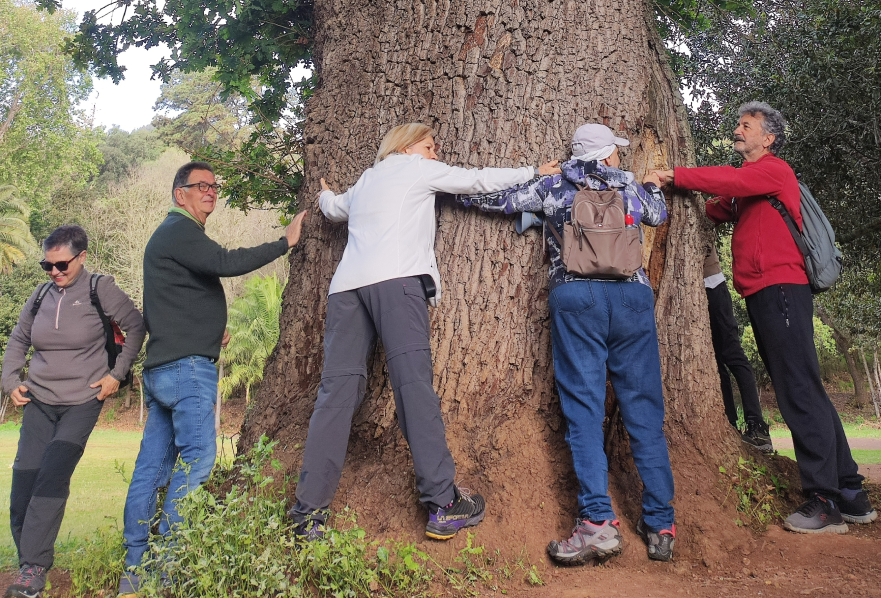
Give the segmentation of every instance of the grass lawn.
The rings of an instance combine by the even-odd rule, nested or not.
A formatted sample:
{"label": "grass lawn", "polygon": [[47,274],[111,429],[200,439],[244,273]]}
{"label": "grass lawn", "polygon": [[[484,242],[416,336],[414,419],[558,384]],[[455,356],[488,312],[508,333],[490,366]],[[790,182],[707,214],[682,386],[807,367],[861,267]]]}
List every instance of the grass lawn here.
{"label": "grass lawn", "polygon": [[[122,515],[127,489],[127,480],[131,474],[139,447],[142,432],[121,432],[96,429],[92,434],[71,482],[71,493],[58,539],[63,541],[69,538],[85,536],[105,523],[117,522],[122,528]],[[0,513],[8,514],[13,462],[17,448],[19,434],[18,429],[5,426],[0,431]],[[0,545],[11,546],[12,542],[7,516],[0,528]],[[117,465],[125,470],[126,479],[117,472]]]}
{"label": "grass lawn", "polygon": [[[881,428],[866,426],[868,425],[859,425],[851,423],[844,423],[843,428],[848,438],[881,438]],[[791,436],[789,429],[784,425],[775,425],[770,431],[771,438],[787,438]],[[881,461],[874,461],[874,463],[881,463]]]}
{"label": "grass lawn", "polygon": [[[855,461],[859,465],[868,465],[881,463],[881,450],[870,450],[852,449],[851,453]],[[780,455],[788,457],[793,460],[795,460],[795,454],[793,449],[780,449],[777,451]]]}
{"label": "grass lawn", "polygon": [[[95,430],[91,435],[83,456],[71,480],[71,492],[58,538],[59,542],[88,536],[97,528],[116,523],[121,531],[123,526],[122,516],[128,485],[139,448],[142,432],[136,431]],[[13,546],[8,517],[13,462],[16,454],[19,435],[19,426],[6,423],[0,427],[0,513],[4,518],[0,519],[0,548]],[[218,438],[218,455],[225,460],[231,459],[234,449],[227,437],[223,446]],[[124,471],[125,477],[119,473],[118,469]]]}

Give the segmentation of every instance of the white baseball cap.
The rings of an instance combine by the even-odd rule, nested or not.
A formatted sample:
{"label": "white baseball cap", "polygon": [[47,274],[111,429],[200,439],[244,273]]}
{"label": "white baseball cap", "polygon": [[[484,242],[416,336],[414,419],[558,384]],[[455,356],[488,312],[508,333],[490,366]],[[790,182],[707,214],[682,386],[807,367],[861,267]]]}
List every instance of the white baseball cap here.
{"label": "white baseball cap", "polygon": [[591,123],[580,126],[574,134],[571,143],[573,156],[579,156],[594,152],[610,145],[629,146],[630,142],[626,139],[615,136],[610,128],[604,125],[597,123]]}

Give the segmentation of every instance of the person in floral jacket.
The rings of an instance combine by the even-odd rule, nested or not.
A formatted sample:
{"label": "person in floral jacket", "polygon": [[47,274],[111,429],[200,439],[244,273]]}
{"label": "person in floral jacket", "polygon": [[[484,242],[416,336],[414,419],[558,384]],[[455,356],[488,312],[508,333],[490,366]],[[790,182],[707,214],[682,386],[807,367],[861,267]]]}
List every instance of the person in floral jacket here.
{"label": "person in floral jacket", "polygon": [[637,532],[647,544],[650,559],[668,561],[672,558],[675,536],[673,500],[674,484],[663,427],[664,403],[652,288],[642,267],[626,281],[593,279],[568,273],[561,259],[561,248],[551,227],[562,237],[564,223],[571,219],[571,205],[580,185],[603,191],[607,186],[591,175],[597,175],[622,196],[629,226],[658,226],[668,218],[665,199],[655,175],[646,175],[642,185],[636,183],[633,174],[620,169],[619,146],[629,146],[628,140],[616,137],[608,127],[600,124],[585,124],[576,131],[572,141],[572,159],[562,164],[562,174],[543,176],[503,191],[474,196],[457,196],[457,202],[489,212],[537,212],[544,215],[544,239],[550,256],[549,293],[554,368],[557,387],[568,428],[566,434],[579,484],[577,523],[569,540],[549,542],[548,553],[557,563],[574,564],[606,560],[622,552],[620,529],[608,495],[607,459],[604,450],[603,423],[605,416],[606,374],[608,370],[628,433],[635,462],[644,485],[641,516],[637,524]]}

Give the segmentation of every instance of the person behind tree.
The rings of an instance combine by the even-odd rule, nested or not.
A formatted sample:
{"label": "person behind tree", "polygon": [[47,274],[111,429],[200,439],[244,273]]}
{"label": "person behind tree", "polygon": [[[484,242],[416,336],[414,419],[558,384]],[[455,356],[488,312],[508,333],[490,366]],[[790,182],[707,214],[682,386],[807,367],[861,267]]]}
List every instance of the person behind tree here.
{"label": "person behind tree", "polygon": [[780,214],[770,205],[769,196],[778,197],[800,228],[802,224],[800,191],[794,170],[776,155],[785,143],[786,122],[782,114],[764,102],[749,102],[739,107],[739,124],[734,130],[734,150],[745,159],[740,169],[729,166],[686,168],[655,172],[664,184],[717,195],[706,202],[706,214],[714,223],[735,222],[732,243],[734,287],[745,299],[760,356],[770,376],[782,417],[791,431],[803,490],[808,500],[784,521],[785,529],[802,533],[847,533],[847,522],[868,523],[878,518],[865,491],[839,417],[822,384],[814,337],[812,295],[805,268],[804,258]]}
{"label": "person behind tree", "polygon": [[[41,595],[46,583],[46,573],[54,563],[54,546],[65,510],[72,476],[107,397],[115,393],[138,355],[146,333],[142,316],[133,302],[115,283],[113,277],[90,274],[85,267],[88,243],[87,233],[78,225],[64,225],[54,230],[43,242],[44,258],[40,264],[50,277],[50,281],[38,287],[25,304],[7,344],[2,370],[2,391],[10,394],[14,404],[24,409],[18,449],[12,468],[10,519],[13,540],[18,551],[20,572],[5,593],[5,598],[34,598]],[[103,312],[126,333],[125,343],[111,370],[108,360],[106,329],[91,296],[93,283]],[[27,378],[23,383],[19,376],[27,364]],[[32,346],[34,353],[28,365],[27,354]]]}
{"label": "person behind tree", "polygon": [[159,488],[168,487],[158,524],[158,533],[164,534],[181,521],[176,502],[208,479],[216,458],[215,406],[218,378],[216,363],[222,347],[228,343],[226,298],[220,278],[244,275],[281,257],[299,242],[305,211],[296,216],[280,239],[253,247],[228,250],[209,238],[205,230],[206,222],[216,207],[219,189],[211,166],[204,162],[190,162],[177,169],[171,188],[172,207],[150,238],[144,253],[144,316],[148,334],[143,377],[148,416],[128,491],[124,512],[125,571],[120,580],[119,597],[133,598],[139,592],[140,580],[137,570],[148,547],[149,532],[156,513]]}
{"label": "person behind tree", "polygon": [[301,536],[311,540],[323,536],[329,507],[338,486],[346,454],[352,419],[365,394],[367,355],[377,335],[381,339],[394,392],[398,425],[411,450],[420,499],[430,512],[425,535],[438,540],[449,540],[462,528],[476,525],[484,518],[485,500],[478,494],[468,494],[454,484],[456,468],[446,442],[439,397],[434,391],[427,302],[436,305],[441,296],[441,283],[434,253],[436,192],[469,193],[492,191],[527,181],[536,175],[557,171],[555,162],[539,167],[467,169],[449,166],[437,160],[434,130],[422,124],[412,123],[391,128],[382,141],[373,167],[366,170],[352,188],[337,196],[321,178],[320,208],[331,222],[347,222],[348,242],[329,288],[324,345],[324,367],[314,411],[311,416],[296,494],[297,501],[289,513]]}
{"label": "person behind tree", "polygon": [[623,201],[627,226],[636,230],[640,225],[657,226],[667,220],[666,202],[655,175],[647,175],[639,186],[631,173],[620,169],[619,146],[629,146],[629,141],[615,136],[607,126],[591,123],[577,128],[572,140],[572,158],[562,165],[562,173],[543,177],[498,193],[456,198],[461,203],[491,212],[538,212],[544,214],[544,239],[550,256],[549,300],[555,380],[567,426],[566,436],[579,485],[577,522],[569,540],[551,541],[547,549],[552,559],[562,564],[581,564],[596,560],[605,560],[621,553],[622,543],[619,525],[608,494],[608,479],[603,430],[607,369],[619,404],[621,416],[628,432],[635,463],[644,485],[641,516],[635,529],[646,544],[649,558],[664,561],[672,559],[676,533],[673,508],[674,484],[663,427],[664,405],[653,291],[641,266],[629,279],[612,280],[573,275],[563,264],[558,236],[563,236],[564,223],[571,222],[571,206],[579,187],[616,190]]}
{"label": "person behind tree", "polygon": [[740,392],[746,428],[741,435],[743,441],[765,452],[771,452],[773,448],[768,426],[763,417],[754,373],[741,344],[739,328],[734,316],[733,305],[731,297],[715,246],[711,245],[703,267],[704,282],[708,303],[712,343],[720,379],[724,410],[730,423],[736,430],[738,418],[731,381],[728,371],[730,369],[737,383]]}

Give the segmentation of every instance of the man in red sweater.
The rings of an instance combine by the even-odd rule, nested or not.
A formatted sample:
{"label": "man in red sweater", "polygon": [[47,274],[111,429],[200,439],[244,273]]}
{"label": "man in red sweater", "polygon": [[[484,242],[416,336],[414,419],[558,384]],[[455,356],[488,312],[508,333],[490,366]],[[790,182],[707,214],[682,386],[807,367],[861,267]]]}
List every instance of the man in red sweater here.
{"label": "man in red sweater", "polygon": [[729,166],[686,168],[656,172],[663,184],[718,195],[706,202],[706,214],[714,223],[735,222],[732,243],[734,287],[745,299],[760,355],[772,380],[781,414],[791,431],[803,489],[808,500],[786,519],[784,528],[800,533],[847,532],[847,522],[867,524],[878,517],[864,490],[837,412],[823,388],[813,336],[813,303],[803,257],[779,213],[771,205],[766,197],[775,196],[783,203],[801,229],[800,193],[796,176],[789,165],[775,155],[785,142],[785,121],[781,113],[762,102],[750,102],[739,107],[740,122],[734,132],[734,150],[745,159],[740,169]]}

